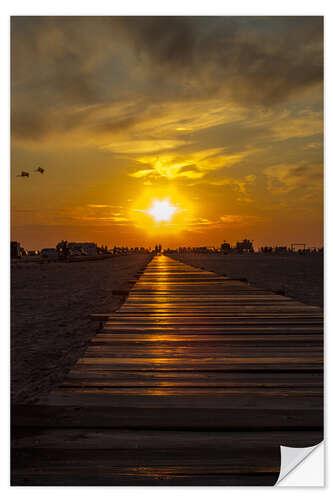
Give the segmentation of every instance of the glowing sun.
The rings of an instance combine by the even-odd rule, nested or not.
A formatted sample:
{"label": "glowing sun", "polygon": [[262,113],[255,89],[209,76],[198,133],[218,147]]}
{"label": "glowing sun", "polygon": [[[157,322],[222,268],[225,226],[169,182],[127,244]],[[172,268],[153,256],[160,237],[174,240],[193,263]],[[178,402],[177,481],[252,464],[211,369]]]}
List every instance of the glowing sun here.
{"label": "glowing sun", "polygon": [[168,200],[155,200],[152,206],[147,212],[148,213],[154,217],[157,222],[159,222],[166,221],[164,222],[170,221],[172,217],[177,210],[177,208],[176,207],[171,205]]}

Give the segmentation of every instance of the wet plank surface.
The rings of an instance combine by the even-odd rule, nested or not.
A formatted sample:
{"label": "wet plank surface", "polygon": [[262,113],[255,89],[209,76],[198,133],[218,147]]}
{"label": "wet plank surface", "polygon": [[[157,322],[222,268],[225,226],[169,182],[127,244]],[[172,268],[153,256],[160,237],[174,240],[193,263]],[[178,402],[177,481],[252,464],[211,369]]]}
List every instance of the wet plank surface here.
{"label": "wet plank surface", "polygon": [[124,305],[115,313],[99,315],[104,324],[82,357],[75,365],[59,388],[34,407],[17,407],[13,409],[12,484],[69,485],[265,485],[274,484],[279,474],[280,458],[279,446],[312,446],[322,440],[322,367],[323,343],[321,310],[252,286],[243,281],[232,279],[194,268],[165,256],[155,256],[133,286]]}

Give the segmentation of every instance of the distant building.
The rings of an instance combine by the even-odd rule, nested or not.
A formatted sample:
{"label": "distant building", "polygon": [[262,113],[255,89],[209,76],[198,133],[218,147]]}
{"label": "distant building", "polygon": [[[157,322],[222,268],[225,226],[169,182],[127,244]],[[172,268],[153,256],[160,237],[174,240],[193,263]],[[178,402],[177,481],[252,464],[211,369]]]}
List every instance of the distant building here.
{"label": "distant building", "polygon": [[237,242],[236,245],[236,251],[240,253],[252,253],[254,252],[253,245],[251,241],[247,239],[245,239],[241,242]]}
{"label": "distant building", "polygon": [[221,245],[221,253],[225,255],[230,253],[231,251],[231,245],[229,243],[225,242],[222,244]]}
{"label": "distant building", "polygon": [[21,247],[19,242],[15,241],[11,241],[10,246],[10,257],[13,258],[20,258],[21,256]]}
{"label": "distant building", "polygon": [[83,243],[77,242],[70,242],[68,245],[69,250],[73,252],[74,251],[82,251],[87,255],[96,255],[97,253],[97,244],[95,243],[87,242]]}

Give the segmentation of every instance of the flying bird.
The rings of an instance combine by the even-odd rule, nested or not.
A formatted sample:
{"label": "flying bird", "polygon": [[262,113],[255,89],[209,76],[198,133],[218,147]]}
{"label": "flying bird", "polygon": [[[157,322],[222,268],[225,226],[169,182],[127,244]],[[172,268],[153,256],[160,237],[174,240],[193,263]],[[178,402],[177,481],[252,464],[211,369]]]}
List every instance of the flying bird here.
{"label": "flying bird", "polygon": [[17,177],[28,177],[30,176],[29,172],[21,171],[21,174],[17,175]]}
{"label": "flying bird", "polygon": [[35,171],[36,172],[38,172],[42,174],[44,173],[45,169],[39,166],[38,167]]}

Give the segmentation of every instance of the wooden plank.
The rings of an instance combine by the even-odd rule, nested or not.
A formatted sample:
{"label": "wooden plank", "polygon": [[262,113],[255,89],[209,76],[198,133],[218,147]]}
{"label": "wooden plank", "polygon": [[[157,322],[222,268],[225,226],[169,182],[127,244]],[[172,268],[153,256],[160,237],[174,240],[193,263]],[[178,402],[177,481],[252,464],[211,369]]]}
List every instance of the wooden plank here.
{"label": "wooden plank", "polygon": [[250,363],[245,360],[241,363],[235,364],[231,358],[228,362],[221,363],[217,360],[213,360],[200,363],[197,359],[193,360],[188,360],[173,358],[166,360],[133,358],[127,359],[119,358],[105,363],[103,358],[85,358],[87,362],[78,363],[76,366],[82,366],[86,369],[91,368],[107,371],[165,371],[170,372],[182,370],[183,371],[212,371],[214,372],[219,371],[256,372],[269,370],[283,372],[288,371],[293,372],[297,371],[306,372],[310,372],[317,371],[322,369],[322,363],[309,360],[300,359],[291,363],[286,358],[282,363],[280,359],[275,362]]}
{"label": "wooden plank", "polygon": [[[302,445],[313,446],[322,440],[322,431],[302,431],[298,432],[292,431],[245,431],[241,436],[235,431],[222,432],[186,431],[167,431],[161,432],[154,430],[142,430],[138,432],[131,430],[68,428],[47,428],[43,429],[37,428],[24,429],[20,428],[14,428],[12,436],[12,448],[17,450],[24,449],[52,450],[60,449],[97,450],[152,450],[159,451],[170,450],[177,450],[185,452],[185,450],[202,450],[208,454],[217,451],[227,451],[235,457],[239,457],[235,450],[252,450],[253,446],[262,447],[284,446],[297,447]],[[194,457],[198,461],[201,457]]]}
{"label": "wooden plank", "polygon": [[138,325],[129,327],[128,325],[114,325],[111,323],[106,323],[102,330],[105,334],[113,332],[119,334],[123,333],[128,334],[132,333],[137,334],[142,333],[154,335],[181,334],[198,334],[203,335],[207,334],[224,335],[258,335],[265,332],[269,335],[273,334],[278,335],[298,334],[303,336],[317,334],[322,335],[322,330],[320,327],[292,326],[257,326],[253,327],[249,325],[240,326],[238,325],[234,327],[230,325],[224,326],[202,324],[202,326],[199,321],[196,326],[178,325],[172,325],[144,326]]}
{"label": "wooden plank", "polygon": [[[136,313],[141,312],[141,314],[162,313],[172,313],[177,312],[181,314],[185,311],[191,314],[198,312],[216,312],[216,306],[210,305],[195,306],[191,305],[184,305],[180,307],[175,305],[167,304],[153,304],[148,307],[143,307],[139,308],[136,306],[124,304],[122,311]],[[256,305],[221,305],[218,307],[219,311],[231,313],[244,312],[252,312],[255,314],[262,312],[263,313],[295,313],[299,314],[309,310],[305,305],[304,307],[292,305],[288,303],[286,306],[272,305],[264,305],[260,306]]]}
{"label": "wooden plank", "polygon": [[262,408],[247,406],[245,402],[242,409],[232,407],[231,401],[228,407],[220,408],[209,408],[201,402],[201,408],[197,397],[191,399],[197,404],[191,407],[191,400],[182,398],[178,399],[178,406],[165,407],[166,398],[158,397],[164,404],[159,405],[155,395],[155,405],[147,405],[139,407],[130,399],[124,398],[119,402],[119,396],[110,398],[119,403],[110,410],[110,406],[103,407],[100,400],[95,404],[88,405],[64,404],[64,399],[61,404],[53,405],[48,404],[30,405],[17,405],[12,408],[12,425],[16,427],[50,427],[54,428],[63,427],[130,429],[183,430],[187,431],[194,430],[224,430],[228,431],[233,430],[270,430],[285,429],[298,431],[305,430],[321,430],[323,423],[323,411],[320,405],[313,406],[313,402],[308,397],[297,399],[293,398],[279,408]]}
{"label": "wooden plank", "polygon": [[312,369],[322,365],[323,361],[322,356],[292,356],[290,357],[213,357],[189,359],[179,358],[155,358],[151,357],[139,358],[134,357],[130,358],[90,357],[83,357],[77,363],[77,365],[99,365],[106,369],[111,366],[114,369],[127,369],[131,367],[134,369],[159,370],[163,369],[168,370],[180,369],[185,370],[220,370],[224,368],[237,370],[241,369],[256,370],[264,369],[281,370],[286,370],[286,364],[289,370],[303,370],[307,367]]}
{"label": "wooden plank", "polygon": [[244,290],[225,290],[219,289],[217,290],[205,289],[203,295],[202,290],[202,286],[196,293],[190,292],[167,289],[165,292],[151,291],[152,292],[139,293],[132,290],[129,295],[129,300],[142,301],[151,300],[156,301],[183,300],[181,301],[191,300],[195,302],[200,300],[200,299],[208,301],[231,301],[237,298],[243,301],[249,300],[287,302],[294,302],[301,304],[301,302],[294,301],[294,299],[280,295],[274,294],[258,293],[254,291]]}
{"label": "wooden plank", "polygon": [[[323,320],[323,316],[321,312],[305,309],[305,310],[299,313],[291,311],[285,311],[281,314],[269,312],[261,311],[254,312],[250,311],[246,311],[242,312],[241,310],[237,313],[236,317],[243,318],[243,317],[256,318],[266,318],[297,319],[301,320],[308,319],[315,319],[321,321]],[[112,318],[123,318],[127,317],[131,318],[140,317],[164,317],[169,316],[168,313],[158,313],[148,314],[144,311],[139,310],[136,314],[125,312],[122,307],[119,311],[102,314]],[[197,312],[194,317],[221,318],[234,318],[235,315],[227,311],[219,311],[218,308],[215,312],[207,311],[208,312],[200,311]],[[191,317],[190,313],[179,311],[174,311],[173,316],[174,318]]]}
{"label": "wooden plank", "polygon": [[124,407],[131,408],[199,408],[210,410],[231,408],[236,409],[250,408],[258,410],[273,409],[317,409],[322,410],[322,390],[316,387],[304,388],[222,388],[218,387],[176,388],[165,387],[161,388],[131,387],[112,388],[62,388],[50,393],[46,400],[47,404],[60,406],[71,404],[79,407],[100,405],[105,407],[114,408]]}
{"label": "wooden plank", "polygon": [[[202,350],[200,345],[195,347],[191,346],[180,346],[176,347],[172,346],[159,346],[147,347],[145,344],[141,349],[138,345],[130,346],[120,351],[118,347],[108,344],[99,345],[95,344],[86,349],[85,358],[96,357],[109,357],[113,359],[123,358],[128,359],[129,357],[138,358],[147,358],[148,355],[150,359],[159,359],[163,356],[173,359],[180,358],[185,361],[197,359],[201,359],[203,354],[203,348],[205,355],[211,360],[221,360],[221,354],[215,350],[220,346],[212,344],[211,347],[203,346]],[[274,355],[274,349],[270,346],[228,346],[224,345],[223,349],[224,353],[224,358],[222,358],[222,362],[226,359],[231,360],[248,358],[248,362],[252,362],[252,358],[257,359],[264,357]],[[307,358],[311,359],[314,355],[318,356],[322,356],[323,348],[312,346],[297,348],[297,359]],[[291,346],[279,347],[279,355],[287,359],[295,359],[295,347]]]}
{"label": "wooden plank", "polygon": [[41,474],[33,475],[30,470],[29,473],[17,472],[11,475],[11,486],[179,486],[270,486],[274,486],[278,477],[278,473],[234,474],[221,474],[221,470],[218,474],[199,474],[197,470],[193,470],[192,474],[186,473],[170,474],[168,469],[164,469],[164,474],[161,469],[145,468],[147,474],[141,475],[133,473],[121,474],[108,470],[103,474],[95,463],[95,468],[90,466],[86,469],[80,475],[76,472],[67,468],[57,473],[53,473],[53,469],[49,464],[46,474]]}
{"label": "wooden plank", "polygon": [[264,372],[241,373],[229,372],[198,372],[194,371],[188,372],[148,372],[140,371],[124,372],[97,370],[83,370],[79,368],[74,368],[69,374],[62,387],[146,387],[221,387],[289,387],[294,388],[305,387],[322,386],[322,376],[320,372],[314,372],[310,373],[302,372],[274,372],[270,373]]}
{"label": "wooden plank", "polygon": [[91,341],[92,344],[98,343],[139,342],[151,342],[156,343],[169,341],[174,343],[179,342],[195,342],[204,343],[210,341],[236,344],[245,342],[250,344],[263,342],[268,345],[275,342],[279,345],[292,345],[297,346],[301,343],[308,345],[314,344],[319,345],[323,344],[321,337],[315,334],[309,334],[305,336],[295,334],[294,332],[289,334],[260,334],[256,335],[228,334],[208,334],[203,337],[201,333],[184,335],[181,331],[180,333],[175,332],[171,336],[160,332],[146,333],[131,333],[127,335],[122,332],[118,334],[104,331],[96,335]]}

